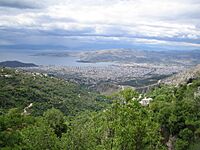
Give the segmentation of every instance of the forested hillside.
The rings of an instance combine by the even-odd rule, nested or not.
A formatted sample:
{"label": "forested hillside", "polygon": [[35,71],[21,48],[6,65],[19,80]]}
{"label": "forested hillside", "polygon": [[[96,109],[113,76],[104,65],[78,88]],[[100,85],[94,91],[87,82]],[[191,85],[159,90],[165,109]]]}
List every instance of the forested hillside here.
{"label": "forested hillside", "polygon": [[[26,72],[22,73],[7,69],[1,70],[1,93],[0,138],[0,145],[1,149],[17,149],[38,150],[47,149],[58,150],[62,149],[73,150],[168,150],[174,150],[200,150],[200,79],[194,79],[190,83],[177,86],[167,85],[161,85],[153,90],[145,94],[141,94],[131,89],[126,89],[109,97],[110,101],[107,100],[108,98],[101,97],[86,90],[81,88],[77,85],[54,78],[52,79],[41,74],[35,75]],[[27,107],[27,112],[23,112],[25,107]],[[108,104],[112,99],[112,104]],[[76,113],[73,111],[79,111]]]}
{"label": "forested hillside", "polygon": [[11,108],[18,108],[22,110],[30,105],[31,107],[27,108],[27,113],[31,113],[33,115],[41,115],[45,111],[53,107],[58,109],[62,111],[66,115],[73,115],[81,111],[86,110],[92,110],[92,111],[101,109],[107,105],[105,97],[99,95],[95,93],[91,92],[84,88],[76,84],[59,79],[50,77],[46,74],[35,73],[19,71],[14,69],[10,69],[2,68],[0,71],[0,112],[4,112]]}

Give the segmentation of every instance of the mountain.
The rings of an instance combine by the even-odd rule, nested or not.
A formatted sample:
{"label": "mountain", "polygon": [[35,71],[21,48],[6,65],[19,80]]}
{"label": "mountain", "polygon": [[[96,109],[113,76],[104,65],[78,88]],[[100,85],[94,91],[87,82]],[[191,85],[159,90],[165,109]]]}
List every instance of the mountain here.
{"label": "mountain", "polygon": [[24,63],[17,61],[3,61],[5,62],[0,62],[0,67],[8,67],[12,68],[21,67],[37,67],[39,66],[32,63]]}
{"label": "mountain", "polygon": [[99,110],[103,108],[107,105],[106,100],[103,96],[97,94],[92,92],[77,84],[56,78],[50,77],[46,74],[39,73],[35,72],[27,72],[14,69],[1,68],[0,73],[0,107],[1,105],[0,111],[6,111],[12,108],[18,108],[23,109],[31,105],[31,108],[28,109],[28,112],[35,115],[41,115],[45,111],[53,107],[61,110],[64,114],[69,115],[73,115],[77,113],[85,110],[94,111]]}
{"label": "mountain", "polygon": [[109,50],[90,51],[77,54],[79,57],[81,62],[88,62],[92,63],[101,62],[111,62],[130,63],[139,63],[158,64],[173,65],[192,66],[197,65],[200,61],[200,51],[196,50],[186,51],[160,51],[156,51],[150,50],[152,51],[144,50],[124,49],[110,49],[112,50],[107,49]]}

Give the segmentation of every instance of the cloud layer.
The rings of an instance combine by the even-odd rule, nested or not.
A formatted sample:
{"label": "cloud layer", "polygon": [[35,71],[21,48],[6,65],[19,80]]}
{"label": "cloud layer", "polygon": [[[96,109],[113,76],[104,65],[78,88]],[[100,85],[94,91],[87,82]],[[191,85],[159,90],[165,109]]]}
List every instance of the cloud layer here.
{"label": "cloud layer", "polygon": [[181,49],[198,49],[200,46],[200,0],[156,0],[152,1],[148,0],[93,0],[42,0],[38,1],[32,0],[0,0],[0,48],[12,48],[16,46],[30,48],[34,45],[38,48],[40,47],[56,47],[76,49],[93,48],[128,48],[159,48],[163,48],[174,49],[178,47]]}

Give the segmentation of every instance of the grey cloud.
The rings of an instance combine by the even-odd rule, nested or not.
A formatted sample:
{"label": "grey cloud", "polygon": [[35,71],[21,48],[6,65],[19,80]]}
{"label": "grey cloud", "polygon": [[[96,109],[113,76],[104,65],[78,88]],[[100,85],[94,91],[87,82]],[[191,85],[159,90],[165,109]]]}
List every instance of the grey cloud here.
{"label": "grey cloud", "polygon": [[[138,38],[150,40],[156,40],[170,42],[184,42],[196,44],[200,44],[200,37],[196,39],[192,39],[186,36],[184,36],[184,38],[180,36],[174,37],[165,37],[149,36],[133,34],[130,34],[126,32],[122,33],[111,33],[97,34],[93,28],[85,28],[78,30],[68,30],[56,28],[47,30],[26,28],[17,28],[19,29],[13,28],[1,27],[0,30],[0,39],[3,39],[8,40],[12,39],[13,42],[18,43],[23,41],[25,41],[20,39],[26,38],[32,36],[37,36],[39,41],[44,37],[47,37],[47,39],[50,39],[50,37],[52,42],[54,40],[52,39],[63,38],[70,38],[74,37],[76,39],[80,37],[87,38],[89,39],[98,37],[99,38],[110,39],[114,38],[125,39],[129,39],[131,42],[132,40],[133,39]],[[118,29],[116,28],[115,28],[116,30]]]}
{"label": "grey cloud", "polygon": [[[77,45],[85,40],[87,44],[92,41],[93,45],[104,42],[106,46],[106,44],[112,46],[119,43],[125,47],[128,45],[131,45],[135,38],[138,38],[150,40],[160,40],[168,42],[185,42],[197,44],[200,43],[200,35],[196,34],[198,39],[193,39],[188,37],[189,32],[181,32],[180,27],[166,26],[162,26],[162,24],[148,24],[148,22],[141,23],[137,22],[130,24],[120,24],[120,22],[104,22],[101,24],[98,22],[83,22],[77,18],[72,15],[67,15],[62,18],[58,16],[60,14],[52,14],[47,11],[50,9],[42,9],[36,10],[39,8],[43,8],[47,7],[51,5],[63,3],[64,4],[72,2],[71,0],[5,0],[0,0],[1,14],[9,16],[7,20],[1,20],[0,23],[2,22],[2,26],[0,26],[0,39],[8,40],[16,44],[26,45],[26,44],[30,45],[34,42],[35,44],[42,45],[46,44],[52,45],[52,43],[69,45]],[[200,15],[199,9],[195,9],[192,8],[187,10],[178,12],[173,15],[165,14],[156,16],[152,19],[170,23],[175,23],[182,24],[182,19],[184,24],[187,22],[194,25],[195,29],[190,30],[196,32],[200,31],[199,21]],[[16,15],[16,13],[26,14],[26,11],[33,13],[29,16],[34,18],[34,23],[30,25],[25,23],[24,25],[14,21],[12,21],[12,16]],[[165,31],[172,31],[174,30],[178,30],[178,34],[172,34],[173,37],[168,37],[163,33],[168,33]],[[56,23],[67,24],[71,23],[76,25],[73,28],[73,25],[68,29],[58,25]],[[198,4],[199,0],[182,0],[188,3]],[[152,34],[157,31],[164,34],[160,35]],[[116,42],[113,38],[120,39]],[[101,28],[98,32],[96,27]],[[25,20],[22,16],[22,22]],[[79,25],[84,25],[82,26],[79,29]],[[143,43],[138,46],[142,47]],[[97,2],[93,2],[95,6]],[[195,24],[191,22],[195,20]],[[105,5],[109,5],[106,2]],[[74,12],[75,14],[76,10],[75,8]],[[141,29],[147,29],[146,31]],[[73,43],[74,40],[77,43]],[[175,0],[178,1],[183,1],[181,0]],[[127,41],[123,39],[128,39]],[[18,9],[11,9],[16,8]]]}
{"label": "grey cloud", "polygon": [[[3,49],[17,49],[22,50],[41,49],[39,50],[48,49],[67,49],[65,48],[74,49],[85,49],[89,48],[93,49],[110,48],[127,48],[150,49],[154,49],[155,51],[155,48],[159,50],[164,48],[171,49],[188,49],[188,47],[182,46],[181,45],[177,46],[177,45],[173,46],[173,44],[166,47],[165,45],[155,44],[152,45],[147,43],[142,43],[132,42],[136,38],[141,38],[143,37],[140,37],[135,36],[125,38],[125,34],[123,37],[118,35],[119,39],[121,39],[116,41],[113,37],[117,37],[118,36],[117,35],[110,36],[112,35],[94,35],[96,34],[91,35],[77,34],[79,33],[72,35],[73,34],[63,35],[54,35],[47,33],[36,31],[34,30],[24,31],[22,35],[18,34],[24,29],[22,29],[19,31],[14,31],[14,28],[11,33],[7,30],[3,32],[2,33],[0,29],[0,39],[2,38],[13,43],[10,45],[2,45],[0,46],[0,50]],[[142,38],[148,39],[155,39],[152,37],[145,37]],[[170,39],[164,39],[170,43]],[[172,43],[175,40],[171,39]],[[194,48],[191,45],[190,49]],[[165,40],[163,39],[157,39],[160,40]]]}
{"label": "grey cloud", "polygon": [[53,5],[65,3],[64,4],[66,3],[64,2],[68,0],[0,0],[0,7],[16,8],[19,9],[38,9],[47,7],[51,5],[53,6]]}
{"label": "grey cloud", "polygon": [[25,9],[32,9],[41,8],[41,4],[34,2],[36,1],[30,0],[1,0],[0,3],[0,7],[8,7],[12,8]]}

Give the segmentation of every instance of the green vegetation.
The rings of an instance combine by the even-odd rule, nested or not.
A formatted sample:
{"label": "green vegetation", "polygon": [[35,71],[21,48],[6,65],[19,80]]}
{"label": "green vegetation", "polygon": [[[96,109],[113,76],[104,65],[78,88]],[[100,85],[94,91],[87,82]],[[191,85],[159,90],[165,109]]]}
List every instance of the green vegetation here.
{"label": "green vegetation", "polygon": [[[34,150],[47,149],[58,150],[62,149],[77,150],[165,150],[169,149],[182,150],[198,150],[200,146],[200,79],[196,79],[190,85],[180,85],[179,87],[167,86],[162,86],[153,90],[145,95],[141,95],[132,89],[126,89],[110,97],[113,103],[96,112],[96,106],[93,110],[89,107],[85,107],[73,115],[66,113],[62,108],[57,105],[52,105],[50,109],[40,109],[43,105],[47,105],[49,101],[52,101],[56,94],[65,98],[65,94],[58,92],[49,100],[50,91],[47,95],[41,95],[40,107],[33,108],[27,113],[23,113],[23,108],[31,102],[35,103],[39,101],[30,101],[32,97],[28,97],[28,90],[22,102],[16,99],[14,95],[9,95],[8,90],[5,92],[7,99],[11,98],[12,105],[5,106],[6,100],[2,101],[3,93],[1,91],[1,103],[2,113],[0,116],[0,145],[1,149],[21,149]],[[50,79],[47,77],[38,77],[40,80],[40,87],[46,84],[50,86],[48,90],[57,89],[54,85],[64,87],[66,91],[74,89],[75,90],[71,93],[75,98],[77,93],[75,88],[71,86],[66,87],[64,81],[56,79]],[[14,81],[19,77],[6,79],[1,78],[1,84],[5,82],[12,84],[12,91],[15,91]],[[145,106],[141,105],[140,103],[144,96],[153,98],[149,105]],[[99,105],[105,104],[103,97],[98,97],[95,102]],[[23,74],[19,75],[24,78],[31,75]],[[25,98],[30,98],[28,102],[24,105]],[[29,92],[35,91],[34,87]],[[44,94],[44,89],[39,90]],[[92,101],[87,101],[89,105]],[[40,111],[40,113],[35,113],[35,111]],[[86,101],[80,100],[81,103]],[[75,108],[79,108],[75,104]],[[11,107],[18,107],[11,109]],[[48,84],[54,84],[51,86]],[[30,88],[28,85],[26,88]],[[62,92],[64,89],[60,89]],[[88,94],[88,97],[92,95]],[[74,109],[72,106],[70,109]]]}
{"label": "green vegetation", "polygon": [[55,78],[51,78],[45,75],[36,73],[22,72],[4,68],[0,70],[0,112],[3,113],[7,111],[11,108],[16,108],[23,109],[28,106],[32,103],[34,105],[28,109],[28,113],[30,113],[33,115],[41,115],[48,109],[53,107],[58,109],[62,111],[66,115],[74,115],[80,111],[89,110],[93,111],[95,110],[99,110],[103,108],[107,105],[108,101],[104,97],[93,92],[91,92],[80,86],[76,84],[59,79]]}

